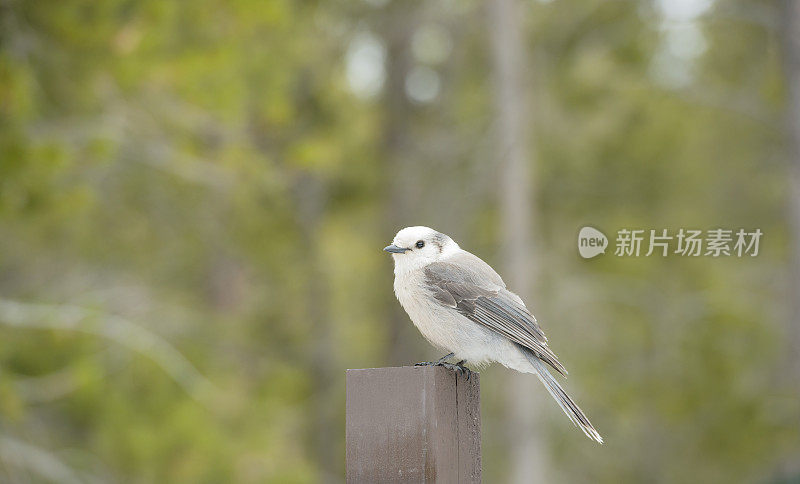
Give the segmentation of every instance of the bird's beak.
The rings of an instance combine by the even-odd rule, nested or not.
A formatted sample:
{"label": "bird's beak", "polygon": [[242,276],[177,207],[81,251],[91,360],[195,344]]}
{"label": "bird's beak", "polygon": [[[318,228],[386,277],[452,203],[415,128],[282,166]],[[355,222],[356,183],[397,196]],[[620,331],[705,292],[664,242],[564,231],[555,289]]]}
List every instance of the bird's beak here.
{"label": "bird's beak", "polygon": [[399,253],[401,254],[410,249],[405,248],[402,248],[397,246],[393,244],[391,244],[383,249],[384,251],[392,253]]}

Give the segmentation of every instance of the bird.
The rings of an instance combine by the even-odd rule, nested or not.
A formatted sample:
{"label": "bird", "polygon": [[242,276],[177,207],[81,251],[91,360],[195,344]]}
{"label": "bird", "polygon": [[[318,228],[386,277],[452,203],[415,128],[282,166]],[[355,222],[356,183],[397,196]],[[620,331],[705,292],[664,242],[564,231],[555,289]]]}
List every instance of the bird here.
{"label": "bird", "polygon": [[[519,372],[535,374],[571,421],[589,438],[602,444],[603,439],[584,413],[550,373],[548,367],[565,376],[568,372],[549,347],[546,336],[533,315],[519,296],[508,289],[500,276],[491,266],[475,255],[462,249],[452,238],[429,227],[413,226],[401,229],[384,250],[394,258],[394,293],[415,326],[432,345],[449,353],[436,362],[422,363],[429,365],[441,365],[466,370],[465,363],[480,366],[495,362]],[[452,357],[460,361],[454,365],[445,361]]]}

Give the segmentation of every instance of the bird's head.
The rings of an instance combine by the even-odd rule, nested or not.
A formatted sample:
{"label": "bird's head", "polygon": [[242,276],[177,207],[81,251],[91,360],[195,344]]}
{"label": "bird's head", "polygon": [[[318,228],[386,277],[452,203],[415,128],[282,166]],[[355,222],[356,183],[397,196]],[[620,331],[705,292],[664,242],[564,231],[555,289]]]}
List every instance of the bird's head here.
{"label": "bird's head", "polygon": [[428,227],[421,226],[405,227],[397,233],[390,245],[383,250],[391,253],[395,262],[395,274],[420,268],[437,261],[455,251],[460,249],[457,243],[448,236]]}

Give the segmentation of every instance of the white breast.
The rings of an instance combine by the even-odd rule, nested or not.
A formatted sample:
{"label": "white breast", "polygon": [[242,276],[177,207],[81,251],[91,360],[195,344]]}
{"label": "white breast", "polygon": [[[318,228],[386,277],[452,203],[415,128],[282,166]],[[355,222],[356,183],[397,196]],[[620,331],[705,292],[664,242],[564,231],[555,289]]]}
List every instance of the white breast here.
{"label": "white breast", "polygon": [[481,364],[495,359],[497,345],[508,346],[506,341],[463,316],[454,309],[446,307],[439,303],[425,287],[423,270],[413,270],[395,275],[394,288],[396,296],[413,323],[431,344],[446,351],[455,353],[456,359],[464,359],[474,364]]}

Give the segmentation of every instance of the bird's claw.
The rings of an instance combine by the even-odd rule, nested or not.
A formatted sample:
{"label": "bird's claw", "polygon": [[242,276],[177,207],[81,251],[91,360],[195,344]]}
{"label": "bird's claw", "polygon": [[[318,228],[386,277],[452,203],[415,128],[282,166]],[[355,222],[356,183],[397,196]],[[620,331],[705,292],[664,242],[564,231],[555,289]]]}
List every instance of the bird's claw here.
{"label": "bird's claw", "polygon": [[459,370],[461,373],[466,375],[467,381],[469,381],[471,377],[472,371],[464,365],[466,361],[467,360],[461,360],[455,365]]}
{"label": "bird's claw", "polygon": [[450,370],[466,376],[469,382],[471,375],[472,371],[463,364],[467,361],[466,360],[462,360],[455,364],[445,362],[446,359],[455,355],[452,353],[446,355],[435,362],[428,361],[416,363],[414,366],[441,366]]}

